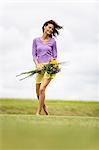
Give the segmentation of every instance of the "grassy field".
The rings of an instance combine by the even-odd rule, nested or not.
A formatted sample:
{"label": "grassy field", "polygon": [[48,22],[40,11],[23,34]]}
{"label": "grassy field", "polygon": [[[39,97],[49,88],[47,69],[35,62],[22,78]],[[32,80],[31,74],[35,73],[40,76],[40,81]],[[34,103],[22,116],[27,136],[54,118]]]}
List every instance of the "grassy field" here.
{"label": "grassy field", "polygon": [[1,99],[0,102],[0,150],[98,150],[99,148],[99,102],[90,102],[68,101],[54,101],[50,100],[46,102],[49,108],[50,115],[48,116],[43,115],[43,111],[41,116],[35,116],[35,112],[38,104],[37,100],[29,100],[5,99]]}
{"label": "grassy field", "polygon": [[[86,116],[99,117],[99,102],[88,102],[76,101],[54,100],[47,100],[46,103],[49,109],[49,111],[50,115],[65,116]],[[24,100],[20,99],[0,99],[0,114],[26,114],[35,115],[36,109],[37,109],[38,101],[36,100],[32,100],[28,99]],[[42,113],[43,115],[43,112]]]}

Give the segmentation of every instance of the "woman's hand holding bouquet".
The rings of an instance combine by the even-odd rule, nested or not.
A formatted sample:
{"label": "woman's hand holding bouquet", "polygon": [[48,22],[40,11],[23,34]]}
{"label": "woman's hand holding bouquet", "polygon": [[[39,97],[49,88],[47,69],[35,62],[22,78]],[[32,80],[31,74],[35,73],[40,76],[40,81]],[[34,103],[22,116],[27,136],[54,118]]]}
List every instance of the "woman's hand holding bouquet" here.
{"label": "woman's hand holding bouquet", "polygon": [[36,63],[36,69],[38,70],[42,70],[43,68],[43,64],[38,63],[37,65]]}

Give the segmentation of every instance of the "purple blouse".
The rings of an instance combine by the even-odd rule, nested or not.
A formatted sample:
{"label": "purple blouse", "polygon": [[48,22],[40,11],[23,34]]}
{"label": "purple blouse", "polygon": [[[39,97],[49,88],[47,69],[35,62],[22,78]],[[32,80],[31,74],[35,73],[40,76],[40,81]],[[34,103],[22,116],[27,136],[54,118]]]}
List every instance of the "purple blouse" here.
{"label": "purple blouse", "polygon": [[50,61],[51,57],[55,58],[56,60],[57,56],[57,49],[56,42],[54,38],[50,38],[48,42],[47,43],[43,43],[40,38],[41,37],[38,37],[34,39],[33,42],[32,47],[32,51],[33,59],[35,59],[40,63],[48,63]]}

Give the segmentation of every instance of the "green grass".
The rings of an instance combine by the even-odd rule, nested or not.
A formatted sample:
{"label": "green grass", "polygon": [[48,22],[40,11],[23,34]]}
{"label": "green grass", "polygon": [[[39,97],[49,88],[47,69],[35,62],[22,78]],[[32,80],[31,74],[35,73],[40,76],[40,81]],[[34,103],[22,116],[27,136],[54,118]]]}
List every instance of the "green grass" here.
{"label": "green grass", "polygon": [[[49,109],[49,111],[50,115],[67,116],[86,116],[99,117],[99,102],[90,102],[74,101],[52,100],[47,100],[46,103]],[[28,99],[24,100],[23,98],[23,100],[19,99],[0,99],[0,114],[32,114],[34,115],[36,111],[38,103],[38,101],[36,100],[32,100]],[[42,113],[43,115],[43,110]]]}
{"label": "green grass", "polygon": [[48,116],[50,117],[43,116],[37,117],[39,116],[27,115],[1,115],[0,118],[0,126],[1,140],[0,149],[3,150],[67,150],[98,150],[99,148],[99,118],[91,117],[79,117],[73,116],[74,117],[67,116],[69,117],[61,116]]}
{"label": "green grass", "polygon": [[7,99],[1,99],[0,102],[0,150],[98,150],[99,148],[99,103],[97,102],[90,102],[68,101],[54,101],[50,100],[46,102],[49,108],[50,114],[51,115],[47,116],[43,115],[43,111],[41,116],[36,116],[34,115],[38,104],[37,100],[31,101],[33,100],[27,100]]}

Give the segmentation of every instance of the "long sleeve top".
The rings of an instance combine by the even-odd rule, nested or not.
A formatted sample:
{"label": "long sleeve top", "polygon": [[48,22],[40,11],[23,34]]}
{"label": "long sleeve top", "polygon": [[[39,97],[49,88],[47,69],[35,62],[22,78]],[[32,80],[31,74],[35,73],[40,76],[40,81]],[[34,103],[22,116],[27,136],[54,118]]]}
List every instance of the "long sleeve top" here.
{"label": "long sleeve top", "polygon": [[33,40],[32,49],[32,53],[33,59],[35,59],[40,63],[48,63],[52,57],[56,59],[57,57],[57,47],[56,42],[54,38],[51,38],[47,41],[49,42],[43,43],[40,38],[41,37],[38,37]]}

